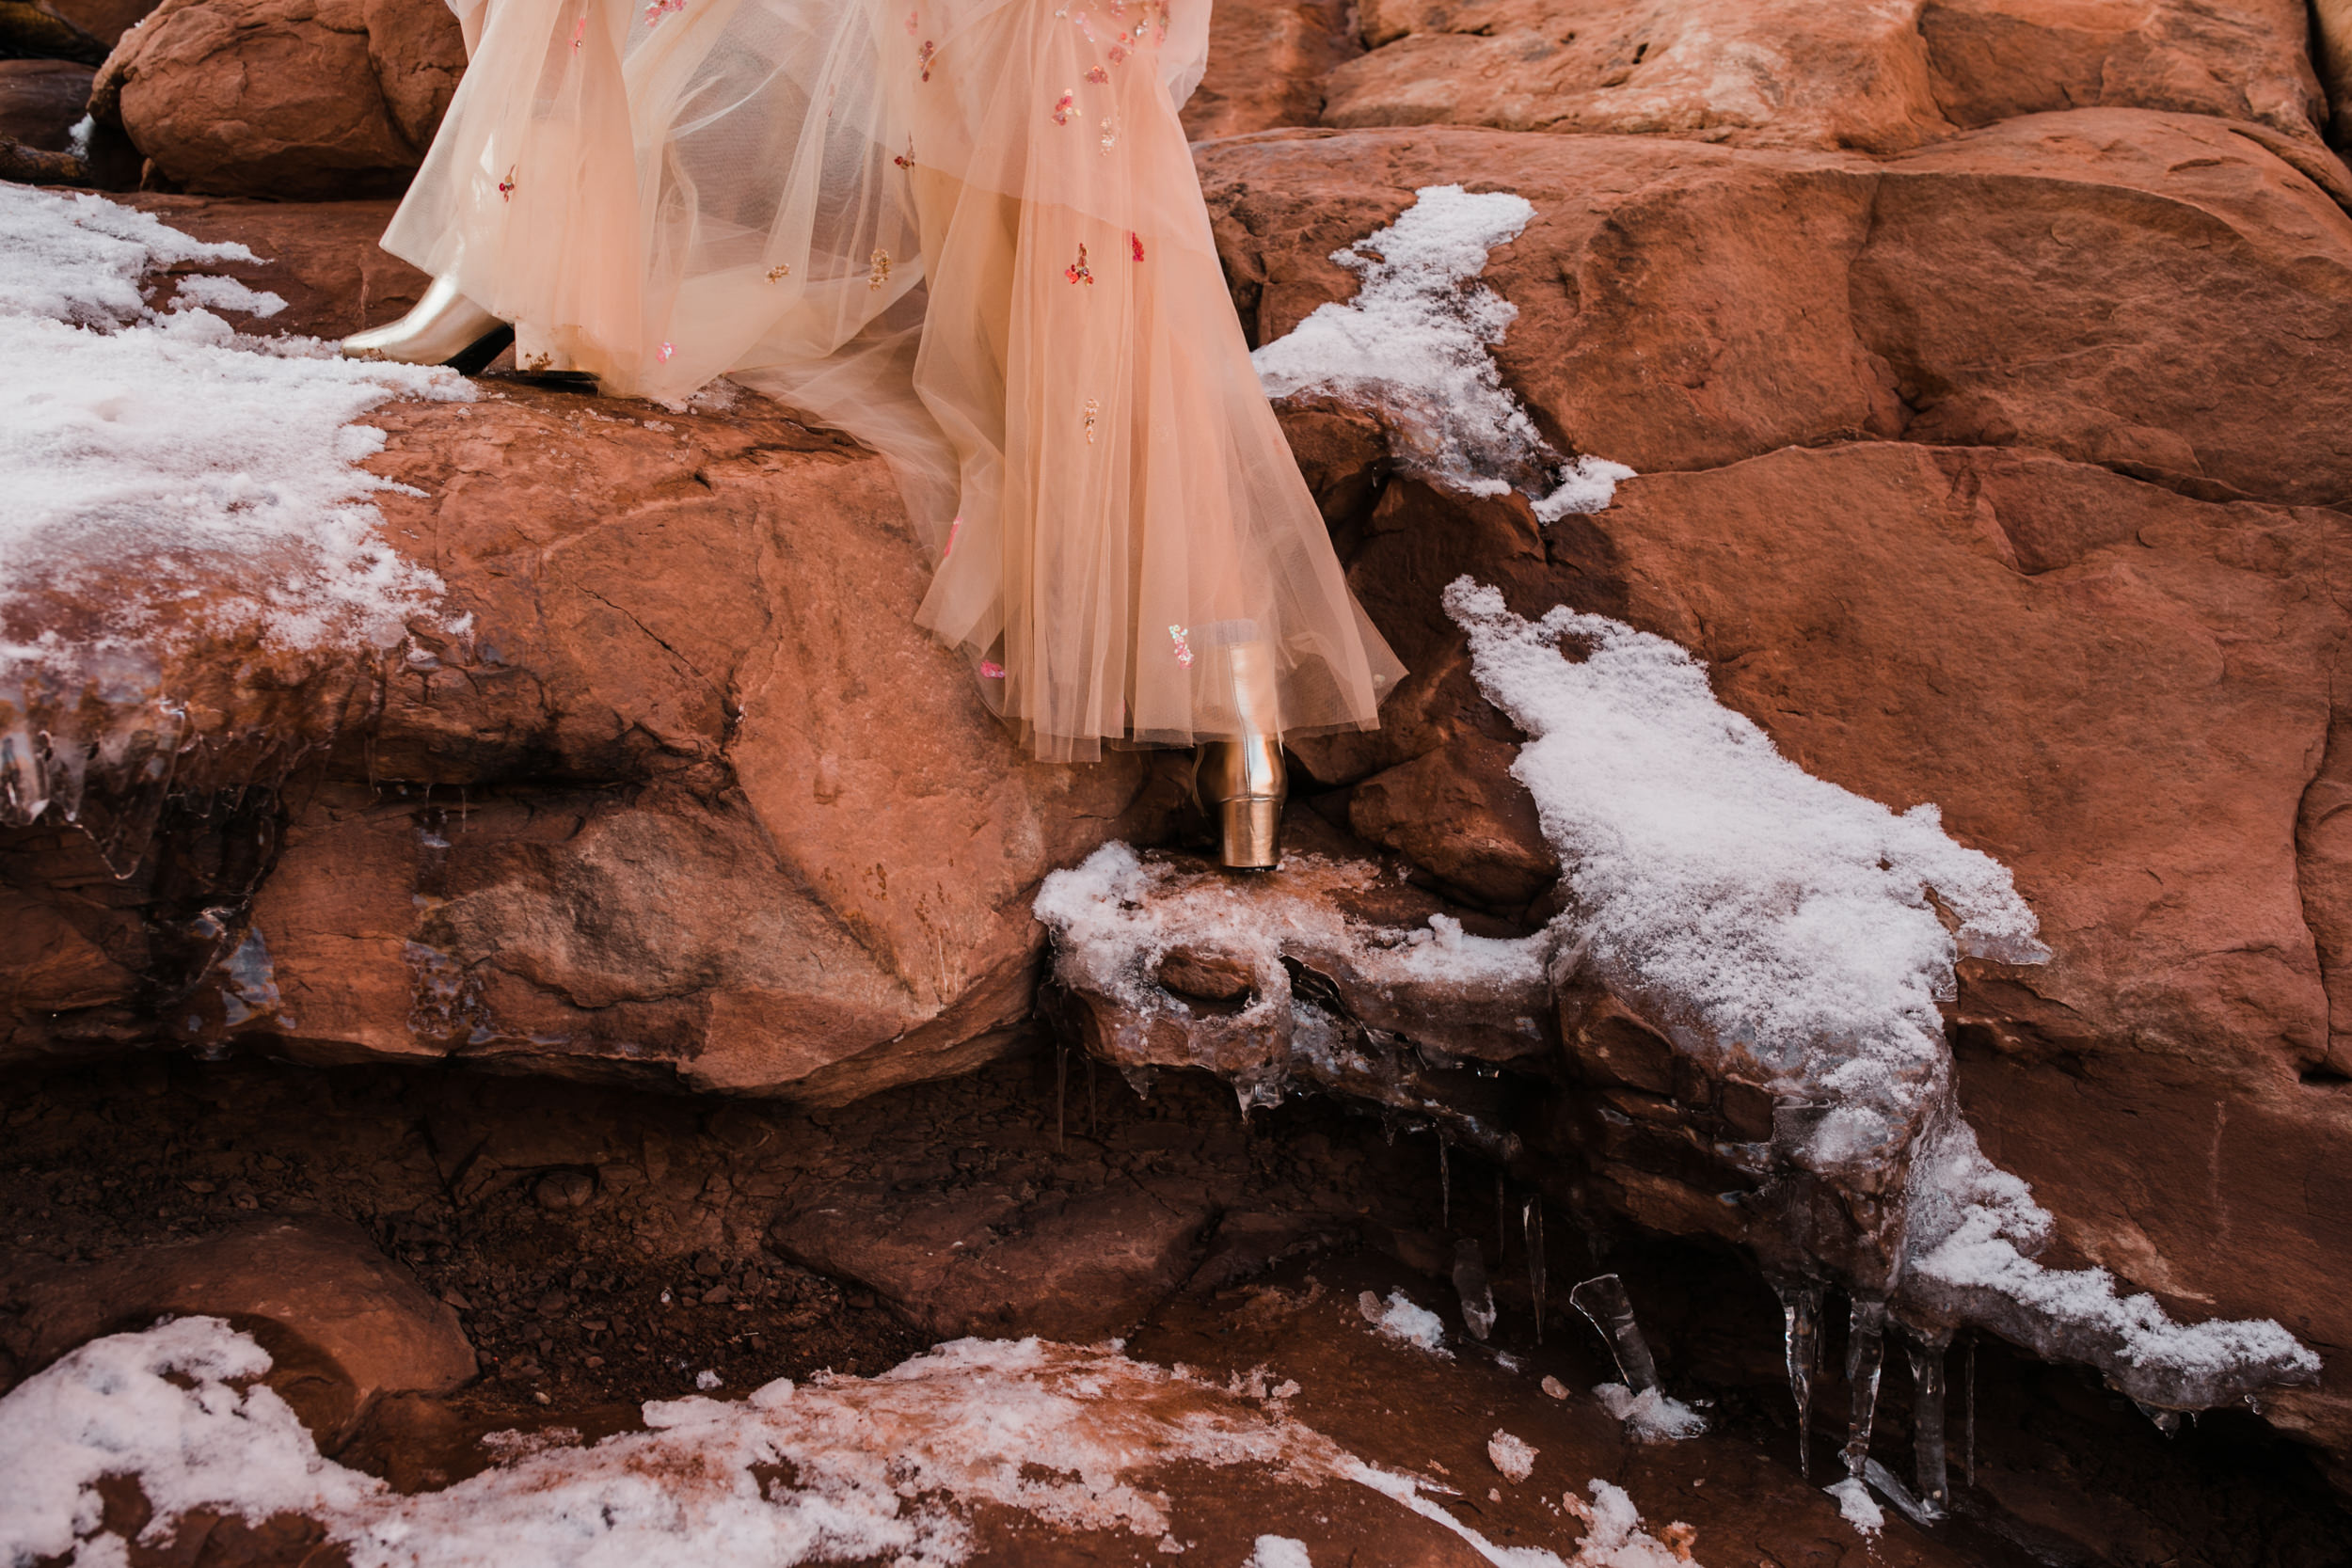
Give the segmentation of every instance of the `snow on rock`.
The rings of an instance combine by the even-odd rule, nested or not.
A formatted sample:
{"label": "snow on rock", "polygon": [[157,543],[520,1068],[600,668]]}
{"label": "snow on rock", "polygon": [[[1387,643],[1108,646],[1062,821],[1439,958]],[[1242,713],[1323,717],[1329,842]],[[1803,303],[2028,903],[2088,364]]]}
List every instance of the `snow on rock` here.
{"label": "snow on rock", "polygon": [[1884,1513],[1870,1496],[1867,1487],[1862,1480],[1851,1477],[1824,1489],[1832,1497],[1837,1499],[1841,1516],[1865,1537],[1875,1537],[1884,1528]]}
{"label": "snow on rock", "polygon": [[2318,1359],[2273,1322],[2175,1324],[2148,1295],[2120,1301],[2105,1270],[2049,1271],[2029,1259],[2052,1227],[2025,1183],[1987,1162],[1954,1102],[1949,1053],[1936,1004],[1956,995],[1954,962],[1963,954],[2025,964],[2046,959],[2034,915],[1999,863],[1949,838],[1932,804],[1899,813],[1808,774],[1782,755],[1758,725],[1715,702],[1704,665],[1677,644],[1607,618],[1560,608],[1533,622],[1510,613],[1498,592],[1462,578],[1446,590],[1445,607],[1466,632],[1480,689],[1529,736],[1511,771],[1530,791],[1572,896],[1555,926],[1564,951],[1668,1031],[1678,1048],[1702,1061],[1758,1070],[1781,1104],[1809,1108],[1782,1121],[1775,1151],[1800,1168],[1868,1193],[1897,1190],[1889,1282],[1899,1299],[1947,1322],[1966,1317],[2054,1355],[2093,1362],[2134,1398],[2171,1407],[2206,1407],[2249,1388],[2316,1376]]}
{"label": "snow on rock", "polygon": [[1515,1484],[1525,1481],[1532,1474],[1538,1450],[1507,1431],[1498,1429],[1489,1439],[1486,1448],[1487,1456],[1499,1473]]}
{"label": "snow on rock", "polygon": [[1670,1568],[1692,1560],[1691,1544],[1695,1535],[1688,1525],[1677,1523],[1668,1526],[1661,1540],[1644,1532],[1638,1510],[1625,1490],[1597,1478],[1587,1482],[1593,1499],[1589,1504],[1570,1491],[1562,1497],[1564,1510],[1585,1525],[1585,1535],[1571,1561],[1579,1568]]}
{"label": "snow on rock", "polygon": [[[1112,1353],[1035,1341],[953,1340],[871,1379],[776,1380],[736,1402],[691,1396],[644,1406],[645,1428],[585,1447],[505,1446],[495,1467],[438,1491],[406,1497],[322,1456],[289,1407],[259,1379],[271,1366],[266,1352],[219,1319],[191,1317],[87,1343],[0,1399],[0,1561],[56,1560],[87,1568],[123,1561],[124,1544],[102,1532],[101,1477],[133,1476],[153,1510],[141,1541],[165,1545],[182,1516],[201,1508],[257,1521],[281,1512],[315,1518],[356,1568],[453,1568],[492,1561],[526,1568],[581,1562],[691,1561],[712,1568],[764,1568],[882,1559],[911,1568],[946,1568],[970,1555],[969,1508],[991,1504],[1068,1530],[1113,1531],[1170,1542],[1169,1499],[1150,1485],[1150,1473],[1165,1465],[1248,1465],[1300,1487],[1339,1480],[1363,1485],[1443,1526],[1501,1568],[1565,1568],[1557,1555],[1534,1547],[1499,1548],[1422,1495],[1416,1480],[1364,1464],[1310,1428],[1234,1401],[1214,1387]],[[1579,1564],[1661,1568],[1675,1556],[1645,1532],[1626,1495],[1597,1481]],[[1309,1564],[1302,1543],[1266,1534],[1249,1560],[1260,1568]]]}
{"label": "snow on rock", "polygon": [[1392,1290],[1385,1301],[1370,1290],[1360,1292],[1358,1310],[1364,1321],[1384,1337],[1441,1355],[1451,1356],[1444,1347],[1444,1327],[1442,1319],[1436,1313],[1415,1304],[1400,1291]]}
{"label": "snow on rock", "polygon": [[246,337],[214,310],[273,315],[283,300],[221,277],[183,279],[172,311],[154,312],[141,299],[140,279],[168,263],[253,258],[240,245],[199,243],[150,216],[99,198],[0,184],[0,817],[20,823],[39,815],[60,782],[79,784],[81,761],[63,752],[97,743],[81,712],[147,707],[158,724],[169,719],[168,646],[228,637],[278,651],[388,647],[438,595],[439,580],[387,546],[369,495],[386,484],[356,466],[382,447],[382,435],[352,421],[392,398],[470,399],[469,384],[447,371],[344,361],[315,339]]}
{"label": "snow on rock", "polygon": [[1289,334],[1256,350],[1252,359],[1270,398],[1320,391],[1369,405],[1385,417],[1408,467],[1473,495],[1502,495],[1516,487],[1529,494],[1542,521],[1603,509],[1631,468],[1588,456],[1563,461],[1503,383],[1489,352],[1518,314],[1515,306],[1477,281],[1492,248],[1516,239],[1536,214],[1527,199],[1508,193],[1471,194],[1459,185],[1424,186],[1395,223],[1332,254],[1331,260],[1362,280],[1353,301],[1322,304]]}
{"label": "snow on rock", "polygon": [[1594,1393],[1603,1406],[1638,1443],[1652,1444],[1683,1440],[1703,1434],[1707,1429],[1706,1419],[1691,1407],[1666,1395],[1661,1388],[1652,1387],[1634,1393],[1624,1385],[1612,1383],[1596,1386]]}

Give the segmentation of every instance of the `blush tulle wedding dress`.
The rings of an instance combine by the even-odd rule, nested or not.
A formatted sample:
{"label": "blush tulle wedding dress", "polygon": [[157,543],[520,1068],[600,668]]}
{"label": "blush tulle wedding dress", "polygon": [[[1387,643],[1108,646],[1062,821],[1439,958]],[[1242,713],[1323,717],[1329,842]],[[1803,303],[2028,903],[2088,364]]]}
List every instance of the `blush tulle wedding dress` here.
{"label": "blush tulle wedding dress", "polygon": [[[919,623],[969,653],[987,700],[1041,758],[1090,759],[1104,742],[1208,746],[1212,799],[1279,796],[1280,736],[1371,726],[1402,670],[1349,594],[1319,515],[1251,367],[1177,112],[1205,65],[1209,0],[493,0],[458,3],[472,57],[459,92],[383,245],[436,277],[438,305],[514,325],[520,366],[591,372],[606,392],[677,401],[722,374],[848,432],[886,456],[938,562]],[[400,355],[398,326],[353,340],[353,351]]]}

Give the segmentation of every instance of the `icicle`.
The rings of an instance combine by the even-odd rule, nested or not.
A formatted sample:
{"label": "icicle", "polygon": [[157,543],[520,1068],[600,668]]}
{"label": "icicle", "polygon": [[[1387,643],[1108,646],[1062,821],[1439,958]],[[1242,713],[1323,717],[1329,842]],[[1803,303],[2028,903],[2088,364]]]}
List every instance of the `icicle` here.
{"label": "icicle", "polygon": [[1065,1111],[1068,1070],[1068,1049],[1066,1043],[1057,1042],[1056,1104],[1057,1148],[1058,1151],[1066,1148],[1065,1128]]}
{"label": "icicle", "polygon": [[1842,1454],[1849,1478],[1860,1479],[1868,1457],[1883,1359],[1883,1334],[1887,1308],[1883,1302],[1855,1299],[1851,1307],[1846,1366],[1847,1377],[1852,1393],[1849,1435]]}
{"label": "icicle", "polygon": [[1444,1226],[1450,1229],[1450,1210],[1451,1191],[1449,1142],[1440,1131],[1438,1139],[1438,1150],[1441,1197],[1441,1219]]}
{"label": "icicle", "polygon": [[1797,1281],[1774,1286],[1784,1307],[1786,1357],[1792,1397],[1796,1405],[1801,1477],[1810,1480],[1810,1415],[1815,1373],[1819,1365],[1821,1287],[1809,1282]]}
{"label": "icicle", "polygon": [[1148,1101],[1155,1081],[1155,1070],[1149,1065],[1120,1064],[1120,1069],[1122,1077],[1139,1099]]}
{"label": "icicle", "polygon": [[1535,1342],[1539,1347],[1542,1342],[1545,1309],[1546,1262],[1541,1199],[1538,1195],[1528,1197],[1523,1207],[1522,1218],[1535,1329]]}
{"label": "icicle", "polygon": [[1877,1460],[1871,1459],[1865,1462],[1863,1478],[1869,1488],[1878,1492],[1914,1522],[1924,1527],[1939,1522],[1946,1517],[1944,1510],[1915,1496]]}
{"label": "icicle", "polygon": [[2162,1408],[2135,1400],[2136,1407],[2155,1425],[2159,1431],[2169,1437],[2176,1435],[2182,1424],[2180,1412]]}
{"label": "icicle", "polygon": [[1619,1276],[1609,1273],[1582,1282],[1570,1291],[1570,1302],[1597,1327],[1609,1343],[1627,1388],[1636,1394],[1659,1386],[1655,1364],[1634,1316],[1630,1302]]}
{"label": "icicle", "polygon": [[1915,1476],[1921,1506],[1940,1515],[1949,1503],[1947,1449],[1947,1415],[1946,1361],[1950,1339],[1949,1330],[1941,1330],[1911,1339],[1907,1348],[1915,1381]]}
{"label": "icicle", "polygon": [[1483,1343],[1488,1339],[1497,1315],[1490,1285],[1478,1243],[1474,1239],[1466,1237],[1456,1242],[1452,1277],[1461,1303],[1463,1322],[1471,1338]]}
{"label": "icicle", "polygon": [[1963,1361],[1964,1395],[1964,1478],[1972,1488],[1976,1483],[1976,1463],[1977,1409],[1976,1391],[1977,1343],[1973,1335],[1967,1341]]}

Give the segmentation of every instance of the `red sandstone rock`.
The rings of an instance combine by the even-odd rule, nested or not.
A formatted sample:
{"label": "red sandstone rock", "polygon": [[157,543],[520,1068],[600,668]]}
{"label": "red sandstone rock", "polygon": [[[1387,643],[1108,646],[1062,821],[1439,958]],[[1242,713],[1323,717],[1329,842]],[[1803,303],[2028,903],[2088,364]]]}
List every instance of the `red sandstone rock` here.
{"label": "red sandstone rock", "polygon": [[2307,19],[2299,0],[2272,0],[2222,9],[2187,0],[1897,0],[1837,7],[1786,0],[1369,0],[1361,26],[1370,53],[1333,70],[1323,122],[1339,127],[1444,123],[1536,131],[1658,135],[1745,146],[1805,147],[1890,152],[2016,115],[2086,107],[2134,107],[2182,111],[2256,122],[2317,148],[2328,108],[2306,54]]}
{"label": "red sandstone rock", "polygon": [[287,203],[145,193],[120,198],[200,240],[241,242],[263,259],[258,262],[210,261],[180,264],[156,274],[155,304],[167,309],[179,277],[192,275],[227,276],[286,300],[286,309],[261,321],[231,320],[249,331],[336,338],[395,319],[417,302],[429,279],[376,245],[396,204],[389,200]]}
{"label": "red sandstone rock", "polygon": [[142,1248],[80,1268],[20,1273],[8,1284],[26,1306],[14,1329],[22,1343],[10,1347],[33,1369],[98,1336],[145,1326],[161,1314],[219,1316],[256,1335],[277,1363],[267,1380],[295,1409],[324,1445],[332,1448],[379,1395],[400,1392],[442,1393],[472,1378],[476,1362],[452,1307],[425,1294],[405,1270],[378,1253],[363,1232],[344,1220],[315,1218],[262,1222],[192,1243]]}
{"label": "red sandstone rock", "polygon": [[156,8],[157,0],[40,0],[42,8],[60,17],[110,48],[127,31]]}
{"label": "red sandstone rock", "polygon": [[90,68],[69,61],[42,59],[0,59],[0,141],[12,140],[40,150],[62,151],[69,146],[71,127],[83,117],[93,74]]}
{"label": "red sandstone rock", "polygon": [[1337,66],[1362,54],[1349,7],[1333,0],[1222,0],[1212,10],[1209,60],[1204,77],[1182,113],[1186,132],[1195,141],[1278,127],[1315,125],[1326,100],[1325,77]]}
{"label": "red sandstone rock", "polygon": [[92,107],[104,119],[118,121],[164,179],[193,191],[288,200],[374,196],[396,192],[414,169],[453,90],[464,59],[455,19],[438,0],[167,0],[142,25],[125,36],[98,75]]}
{"label": "red sandstone rock", "polygon": [[1862,436],[2042,448],[2204,496],[2327,505],[2352,495],[2352,452],[2325,432],[2352,424],[2352,372],[2329,345],[2351,325],[2352,218],[2274,153],[2218,120],[2118,109],[2029,117],[1883,161],[1823,153],[1748,151],[1646,137],[1541,138],[1443,128],[1243,139],[1204,149],[1200,164],[1229,269],[1262,343],[1356,285],[1327,254],[1395,217],[1421,186],[1460,181],[1524,195],[1538,210],[1525,233],[1493,254],[1485,280],[1521,311],[1496,357],[1561,443],[1648,470],[1716,467],[1784,446]]}

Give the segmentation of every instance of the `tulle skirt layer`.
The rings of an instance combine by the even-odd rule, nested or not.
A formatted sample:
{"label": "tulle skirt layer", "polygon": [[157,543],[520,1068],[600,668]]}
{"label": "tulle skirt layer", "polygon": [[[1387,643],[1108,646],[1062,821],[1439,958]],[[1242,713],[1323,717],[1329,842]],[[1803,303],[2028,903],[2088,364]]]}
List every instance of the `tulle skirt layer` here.
{"label": "tulle skirt layer", "polygon": [[[939,564],[920,622],[970,653],[984,693],[1041,757],[1089,758],[1106,741],[1184,744],[1271,722],[1286,734],[1368,726],[1402,671],[1348,594],[1318,514],[1257,381],[1224,282],[1176,107],[1200,74],[1208,16],[1198,0],[489,0],[468,76],[385,245],[516,325],[523,362],[593,371],[610,390],[676,401],[723,373],[852,433],[889,458]],[[1233,670],[1271,668],[1272,696],[1237,692]]]}

